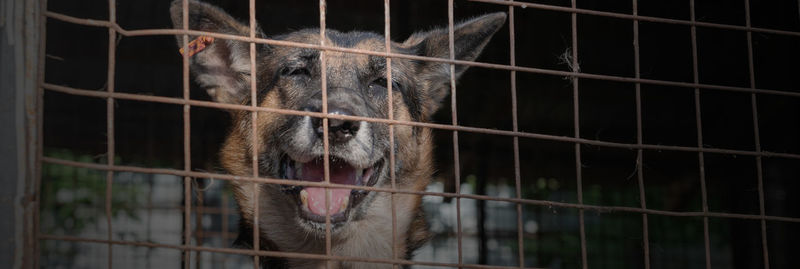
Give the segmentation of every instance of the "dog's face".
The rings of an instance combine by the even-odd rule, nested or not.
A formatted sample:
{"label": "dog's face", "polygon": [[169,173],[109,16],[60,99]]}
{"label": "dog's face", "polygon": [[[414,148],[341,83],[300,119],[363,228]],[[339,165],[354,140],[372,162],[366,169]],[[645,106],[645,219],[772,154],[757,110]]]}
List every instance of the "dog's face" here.
{"label": "dog's face", "polygon": [[[427,121],[450,91],[451,67],[447,64],[394,58],[389,67],[384,57],[329,51],[322,53],[313,49],[258,44],[256,56],[256,93],[259,106],[304,111],[322,112],[323,82],[327,89],[327,113],[376,118],[390,118],[408,121]],[[430,176],[430,130],[395,124],[393,141],[389,136],[389,125],[381,123],[328,119],[327,135],[329,144],[329,182],[348,185],[390,187],[390,152],[393,148],[396,184],[399,189],[423,190]],[[255,150],[258,157],[258,175],[264,177],[320,182],[324,180],[324,127],[320,118],[259,112],[254,122],[250,112],[233,111],[234,127],[221,153],[222,165],[232,174],[247,176],[252,175],[252,155]],[[362,190],[332,189],[326,194],[325,188],[265,184],[259,190],[261,197],[270,197],[261,203],[261,211],[272,216],[281,216],[280,225],[302,227],[306,232],[324,233],[325,214],[330,214],[334,232],[351,222],[369,218],[370,209],[380,194]],[[251,75],[249,43],[218,39],[204,50],[191,57],[191,68],[197,82],[215,101],[249,105],[251,98]],[[492,36],[505,23],[505,13],[494,13],[456,25],[454,29],[455,59],[474,60]],[[218,8],[198,2],[190,2],[189,29],[248,36],[249,28],[235,20]],[[402,43],[391,42],[391,52],[449,59],[448,31],[444,28],[415,34]],[[386,50],[383,36],[372,33],[327,31],[324,44],[332,46],[382,52]],[[252,215],[253,185],[234,182],[238,201],[245,220]],[[270,38],[309,44],[321,44],[319,29],[298,31]],[[176,29],[182,27],[181,6],[179,1],[170,9]],[[392,110],[390,110],[387,86],[392,83]],[[456,66],[454,70],[457,78],[467,66]],[[386,80],[387,67],[391,69],[391,81]],[[266,37],[258,29],[257,36]],[[183,44],[182,36],[178,36],[179,44]]]}

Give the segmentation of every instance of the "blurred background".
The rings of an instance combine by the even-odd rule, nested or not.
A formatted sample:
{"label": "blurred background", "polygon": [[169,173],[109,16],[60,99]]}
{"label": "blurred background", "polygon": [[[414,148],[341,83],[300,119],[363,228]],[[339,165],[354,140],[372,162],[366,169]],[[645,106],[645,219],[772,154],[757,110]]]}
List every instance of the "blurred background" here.
{"label": "blurred background", "polygon": [[[462,250],[464,263],[519,266],[517,229],[522,229],[525,267],[582,268],[578,209],[523,205],[522,227],[517,227],[516,203],[461,199]],[[580,162],[583,202],[589,205],[639,207],[643,198],[649,209],[683,212],[703,211],[698,153],[645,149],[642,160],[644,197],[640,197],[636,150],[582,144]],[[648,230],[651,268],[706,268],[703,218],[649,215],[646,228],[639,213],[584,211],[588,268],[644,268],[643,228]],[[183,179],[169,175],[122,172],[114,174],[111,217],[114,239],[181,245],[183,230]],[[513,137],[459,132],[460,179],[454,176],[452,131],[436,130],[437,174],[429,191],[455,192],[455,180],[461,180],[460,193],[516,198]],[[105,172],[45,163],[42,171],[41,233],[105,239],[108,229],[105,212]],[[116,164],[153,168],[184,169],[182,106],[116,99],[115,104]],[[44,102],[44,156],[93,163],[106,163],[106,100],[45,91]],[[99,91],[106,90],[108,29],[76,25],[48,18],[45,81],[52,84]],[[181,58],[172,36],[117,37],[116,92],[182,98]],[[575,144],[539,139],[519,138],[521,198],[578,204]],[[580,138],[631,144],[637,143],[635,84],[579,78]],[[559,136],[574,137],[573,80],[567,77],[516,72],[519,131]],[[580,72],[625,77],[636,77],[632,20],[578,14],[577,49]],[[564,58],[572,52],[571,13],[518,6],[515,11],[516,65],[570,72]],[[641,84],[643,144],[698,147],[694,89]],[[471,67],[457,84],[458,125],[512,131],[510,71]],[[760,215],[757,162],[754,156],[706,153],[704,171],[709,212]],[[700,89],[703,147],[752,151],[756,150],[751,93]],[[691,26],[663,23],[639,22],[640,69],[642,78],[693,83]],[[743,31],[697,27],[698,83],[750,88],[747,34]],[[226,181],[197,177],[192,187],[192,244],[211,247],[231,247],[238,230],[237,210]],[[752,33],[755,88],[800,93],[797,63],[800,59],[800,34]],[[708,222],[712,268],[763,268],[761,221],[711,217]],[[760,93],[757,98],[761,150],[800,155],[800,98]],[[251,257],[207,252],[192,252],[192,260],[183,261],[179,250],[114,245],[112,258],[115,268],[176,268],[187,262],[194,268],[237,268],[251,265]],[[762,161],[765,215],[799,218],[800,159],[763,157]],[[222,173],[216,155],[231,123],[227,112],[213,108],[191,107],[191,170]],[[425,196],[424,205],[434,238],[416,253],[415,260],[458,263],[456,200]],[[256,15],[267,36],[319,25],[319,6],[317,1],[256,1]],[[416,31],[447,25],[447,1],[391,1],[391,37],[400,42]],[[384,32],[383,0],[328,1],[327,28]],[[43,240],[41,266],[47,268],[101,268],[107,265],[107,245]],[[168,13],[169,1],[117,0],[117,21],[124,30],[172,28]],[[800,32],[800,8],[795,0],[751,1],[751,26]],[[800,222],[766,221],[770,268],[796,268],[794,242],[800,241]],[[695,0],[697,21],[742,26],[746,25],[744,1]],[[104,0],[49,1],[47,10],[81,18],[108,20],[108,2]],[[638,15],[690,21],[690,1],[638,1]],[[510,64],[508,23],[498,32],[477,61]],[[456,0],[454,12],[457,21],[490,12],[509,11],[507,6]],[[577,8],[633,15],[633,1],[578,1]],[[210,1],[244,22],[248,19],[248,1]],[[433,122],[451,124],[451,104],[447,100]],[[538,3],[569,7],[567,0],[528,0]],[[210,100],[194,83],[191,99]]]}

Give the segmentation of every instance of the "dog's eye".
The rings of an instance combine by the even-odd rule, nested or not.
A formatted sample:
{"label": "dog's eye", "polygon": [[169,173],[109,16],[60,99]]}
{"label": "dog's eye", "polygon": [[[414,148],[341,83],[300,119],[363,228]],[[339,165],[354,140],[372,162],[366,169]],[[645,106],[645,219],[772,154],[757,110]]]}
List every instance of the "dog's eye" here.
{"label": "dog's eye", "polygon": [[281,75],[284,76],[310,76],[310,72],[307,68],[303,67],[293,67],[295,68],[286,67],[281,70]]}
{"label": "dog's eye", "polygon": [[[370,88],[377,89],[385,89],[387,86],[387,80],[385,77],[381,77],[374,80],[369,84]],[[400,86],[396,81],[392,81],[392,86],[393,90],[401,90]]]}

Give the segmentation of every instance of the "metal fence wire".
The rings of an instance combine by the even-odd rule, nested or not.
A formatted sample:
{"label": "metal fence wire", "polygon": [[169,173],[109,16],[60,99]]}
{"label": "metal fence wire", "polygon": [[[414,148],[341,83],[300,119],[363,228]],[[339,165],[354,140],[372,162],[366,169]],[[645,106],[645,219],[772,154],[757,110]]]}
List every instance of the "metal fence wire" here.
{"label": "metal fence wire", "polygon": [[[256,37],[255,0],[249,0],[249,37],[188,29],[189,0],[183,1],[183,29],[151,29],[131,30],[123,28],[117,21],[116,0],[108,0],[108,20],[80,18],[47,10],[47,0],[42,0],[42,21],[55,20],[78,25],[106,28],[108,32],[107,88],[103,91],[76,88],[45,82],[44,60],[40,63],[39,104],[43,104],[43,95],[52,92],[106,100],[107,148],[105,164],[82,162],[46,156],[42,153],[43,137],[39,127],[38,178],[36,190],[42,189],[41,168],[44,163],[105,171],[105,207],[107,238],[101,239],[43,233],[39,228],[40,207],[36,207],[35,236],[34,246],[36,257],[40,256],[40,244],[44,241],[65,241],[106,244],[108,248],[108,268],[112,267],[112,246],[132,246],[181,250],[185,261],[190,261],[192,252],[206,252],[252,256],[254,267],[258,268],[261,257],[301,258],[330,261],[325,265],[332,268],[334,261],[347,261],[390,264],[397,266],[417,265],[439,267],[478,268],[526,268],[523,239],[523,205],[577,209],[580,240],[580,266],[589,268],[584,217],[588,212],[622,212],[640,215],[642,226],[643,268],[652,268],[648,220],[653,216],[693,217],[702,218],[705,268],[712,268],[712,254],[709,233],[709,218],[755,220],[760,222],[761,246],[764,268],[770,268],[770,255],[767,239],[767,221],[800,223],[800,218],[766,215],[762,158],[800,159],[800,154],[762,150],[759,132],[759,109],[757,99],[762,96],[800,97],[800,92],[757,88],[754,77],[753,34],[770,34],[798,38],[800,32],[756,27],[751,26],[750,1],[744,0],[745,26],[697,21],[695,14],[695,0],[689,0],[690,20],[682,20],[638,15],[638,0],[632,0],[632,14],[626,14],[578,8],[575,0],[568,6],[501,0],[470,0],[507,7],[510,64],[497,64],[454,59],[454,2],[448,0],[449,58],[435,58],[397,53],[390,50],[391,13],[389,0],[384,0],[384,10],[386,50],[381,52],[338,47],[325,43],[326,24],[326,0],[319,0],[319,44],[309,44]],[[334,256],[331,251],[331,214],[326,212],[326,254],[293,253],[259,249],[259,225],[253,225],[253,249],[207,247],[190,243],[192,237],[202,237],[201,231],[192,232],[192,211],[229,215],[228,208],[192,207],[192,184],[194,178],[213,178],[218,180],[250,182],[257,193],[259,184],[277,184],[322,187],[333,187],[392,193],[454,198],[457,211],[458,263],[412,261],[404,259],[396,248],[392,259]],[[257,107],[256,71],[251,72],[251,101],[249,105],[228,104],[190,99],[189,53],[183,55],[183,98],[115,92],[117,36],[182,36],[186,45],[190,34],[249,43],[251,71],[256,69],[256,44],[262,44],[319,50],[321,63],[322,112],[315,112]],[[191,107],[248,111],[255,123],[257,113],[264,112],[322,118],[325,155],[324,182],[313,182],[268,178],[258,174],[258,155],[251,153],[253,175],[242,176],[191,170]],[[332,119],[388,124],[390,144],[394,148],[394,125],[404,125],[452,131],[455,184],[456,192],[411,191],[395,189],[394,166],[395,150],[389,150],[391,187],[357,186],[330,183],[328,156],[328,122]],[[446,124],[397,120],[388,112],[388,118],[360,117],[327,113],[326,64],[324,55],[330,51],[384,57],[388,67],[393,59],[407,59],[449,64],[450,74],[452,124]],[[633,32],[634,77],[586,73],[578,69],[569,71],[519,66],[516,59],[515,30],[525,26],[515,24],[515,11],[524,8],[569,13],[571,20],[570,66],[579,66],[578,14],[621,19],[629,22]],[[112,225],[112,183],[117,172],[175,175],[183,178],[183,244],[168,244],[114,239]],[[183,169],[150,168],[115,164],[115,104],[116,100],[130,100],[183,106]],[[461,203],[462,199],[510,202],[516,206],[518,266],[490,266],[463,262]],[[581,115],[579,108],[580,84],[585,79],[617,82],[635,85],[636,143],[613,142],[580,137]],[[459,135],[465,133],[513,137],[514,179],[516,190],[512,197],[496,197],[480,194],[465,194],[460,191]],[[511,113],[513,126],[511,131],[458,125],[455,65],[502,70],[510,72]],[[693,153],[697,155],[702,201],[702,211],[673,211],[647,208],[642,162],[643,154],[647,150]],[[519,130],[517,110],[517,73],[529,73],[569,78],[572,86],[574,136],[560,136]],[[574,144],[577,203],[522,198],[521,189],[529,183],[520,174],[520,138]],[[636,152],[636,177],[640,207],[590,205],[583,201],[581,153],[584,145],[632,150]],[[697,146],[676,146],[643,143],[641,85],[673,86],[694,89],[695,118],[697,131]],[[756,163],[758,194],[758,215],[709,211],[704,162],[706,154],[754,157]],[[642,78],[640,69],[639,36],[641,22],[688,26],[691,30],[692,83]],[[706,90],[747,93],[751,100],[755,150],[746,150],[708,147],[704,143],[700,96]],[[747,38],[747,58],[750,87],[742,87],[701,83],[698,77],[697,28],[723,29],[745,33]],[[388,84],[388,111],[392,111],[392,86]],[[45,120],[43,110],[38,110],[38,123]],[[221,231],[222,238],[232,238],[227,229]],[[46,38],[46,25],[42,22],[41,37]],[[397,228],[392,224],[392,237],[397,238]],[[253,223],[262,218],[256,209]],[[387,67],[386,75],[391,82],[391,69]],[[252,136],[256,140],[256,127],[253,123]],[[44,56],[45,44],[43,40],[40,50]],[[392,219],[397,218],[393,202]],[[259,208],[258,194],[253,206]],[[36,192],[36,201],[41,201],[40,192]],[[190,268],[190,262],[183,262],[185,268]]]}

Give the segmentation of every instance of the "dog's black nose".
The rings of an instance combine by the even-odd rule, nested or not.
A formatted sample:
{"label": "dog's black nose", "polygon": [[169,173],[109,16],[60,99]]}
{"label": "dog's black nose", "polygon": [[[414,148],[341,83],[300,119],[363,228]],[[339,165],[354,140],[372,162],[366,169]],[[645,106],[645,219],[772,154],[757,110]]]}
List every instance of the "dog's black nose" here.
{"label": "dog's black nose", "polygon": [[[334,143],[343,143],[348,141],[354,137],[359,129],[361,123],[357,122],[337,119],[329,118],[328,123],[328,133],[330,141]],[[329,107],[328,114],[353,116],[353,113],[348,110],[336,107]],[[321,139],[324,135],[323,133],[322,118],[314,118],[313,123],[315,132]]]}

